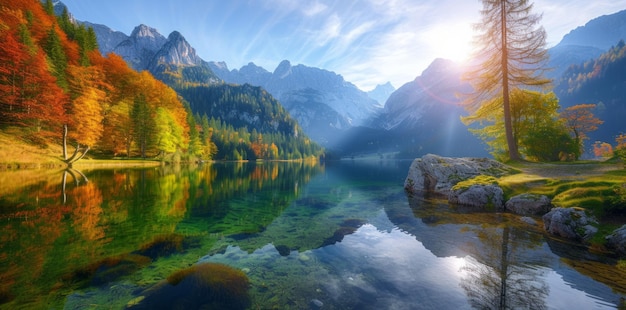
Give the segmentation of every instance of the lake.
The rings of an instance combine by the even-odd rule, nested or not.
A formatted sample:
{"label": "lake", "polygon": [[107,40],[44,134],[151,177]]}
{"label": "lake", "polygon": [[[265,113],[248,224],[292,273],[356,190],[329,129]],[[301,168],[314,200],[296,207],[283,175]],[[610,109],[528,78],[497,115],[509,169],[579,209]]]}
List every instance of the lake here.
{"label": "lake", "polygon": [[615,267],[616,260],[544,234],[539,217],[533,226],[508,213],[476,212],[448,205],[441,197],[407,196],[402,187],[411,161],[356,160],[317,164],[297,162],[219,163],[190,167],[125,168],[76,171],[29,170],[0,172],[0,309],[226,309],[614,309],[626,295],[625,272]]}

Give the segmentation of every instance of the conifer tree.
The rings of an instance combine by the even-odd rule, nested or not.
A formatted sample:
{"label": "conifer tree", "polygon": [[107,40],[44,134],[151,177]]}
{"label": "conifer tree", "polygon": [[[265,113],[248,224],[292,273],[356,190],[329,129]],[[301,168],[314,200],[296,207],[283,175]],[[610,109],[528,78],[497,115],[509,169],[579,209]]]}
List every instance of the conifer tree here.
{"label": "conifer tree", "polygon": [[519,160],[520,156],[511,121],[510,91],[515,88],[537,88],[548,85],[550,81],[543,77],[545,63],[547,59],[547,51],[545,47],[546,32],[542,27],[536,27],[542,16],[530,13],[533,7],[528,0],[482,0],[483,7],[481,11],[482,22],[474,27],[480,32],[476,39],[479,47],[477,54],[481,63],[478,69],[470,73],[466,77],[472,85],[475,92],[467,98],[465,103],[468,110],[473,113],[486,103],[491,102],[498,97],[502,98],[502,106],[504,110],[504,123],[509,159],[514,160]]}

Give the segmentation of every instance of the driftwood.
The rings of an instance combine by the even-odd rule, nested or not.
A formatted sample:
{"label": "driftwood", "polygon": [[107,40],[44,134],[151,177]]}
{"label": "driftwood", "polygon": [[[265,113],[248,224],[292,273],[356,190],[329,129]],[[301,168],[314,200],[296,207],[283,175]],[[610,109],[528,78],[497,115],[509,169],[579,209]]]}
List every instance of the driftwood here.
{"label": "driftwood", "polygon": [[63,139],[62,143],[63,155],[63,161],[67,164],[68,168],[71,168],[73,163],[81,159],[86,155],[90,148],[89,146],[81,147],[79,143],[77,143],[73,154],[68,157],[67,148],[67,137],[68,129],[67,124],[64,124],[63,129]]}

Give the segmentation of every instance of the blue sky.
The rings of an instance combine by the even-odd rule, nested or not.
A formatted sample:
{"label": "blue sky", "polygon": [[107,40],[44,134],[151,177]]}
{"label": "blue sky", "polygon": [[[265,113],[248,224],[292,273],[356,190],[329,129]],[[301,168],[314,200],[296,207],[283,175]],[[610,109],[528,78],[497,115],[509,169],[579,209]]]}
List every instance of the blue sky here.
{"label": "blue sky", "polygon": [[[291,0],[119,0],[62,0],[77,19],[106,25],[115,30],[128,34],[140,23],[156,28],[164,37],[175,30],[179,31],[196,50],[200,57],[208,61],[225,61],[231,70],[252,62],[272,72],[283,59],[290,60],[293,65],[302,64],[336,72],[365,91],[390,80],[396,88],[414,79],[437,57],[461,61],[471,51],[472,25],[480,21],[481,0],[364,0],[309,1]],[[626,0],[534,0],[534,12],[543,14],[542,25],[548,32],[548,46],[556,45],[566,33],[594,18],[626,9]]]}

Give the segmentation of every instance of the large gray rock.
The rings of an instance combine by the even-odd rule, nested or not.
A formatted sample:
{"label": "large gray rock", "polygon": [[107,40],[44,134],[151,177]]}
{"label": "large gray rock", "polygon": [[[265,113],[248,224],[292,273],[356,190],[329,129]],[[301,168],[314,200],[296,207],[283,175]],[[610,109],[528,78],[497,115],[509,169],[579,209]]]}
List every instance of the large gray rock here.
{"label": "large gray rock", "polygon": [[607,245],[610,248],[614,249],[619,255],[626,256],[626,225],[623,226],[616,230],[611,234],[606,237]]}
{"label": "large gray rock", "polygon": [[547,196],[527,193],[518,195],[511,198],[507,201],[505,205],[505,209],[510,212],[521,215],[541,215],[545,214],[550,211],[552,207],[551,200]]}
{"label": "large gray rock", "polygon": [[598,224],[597,220],[592,216],[588,216],[584,210],[579,208],[558,208],[554,208],[542,217],[544,224],[544,228],[551,234],[579,241],[585,241],[592,237],[597,232],[597,228],[593,226]]}
{"label": "large gray rock", "polygon": [[485,158],[457,158],[443,157],[431,154],[427,154],[420,158],[414,160],[410,167],[404,186],[405,190],[409,192],[415,193],[423,191],[428,191],[447,195],[450,191],[452,187],[461,181],[475,177],[479,175],[488,175],[496,177],[516,173],[515,169],[494,160]]}
{"label": "large gray rock", "polygon": [[497,184],[476,184],[465,188],[453,189],[449,192],[448,199],[450,203],[480,208],[480,209],[493,210],[501,210],[504,206],[503,196],[504,196],[503,190]]}

